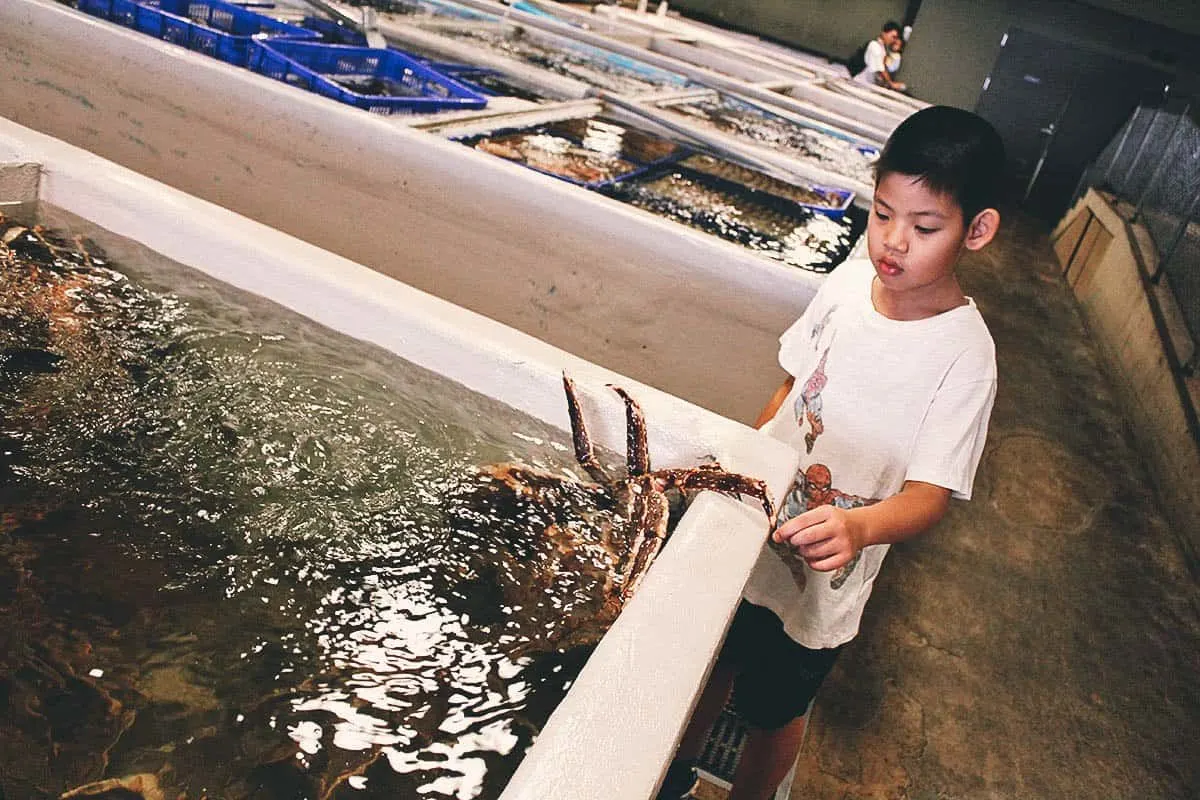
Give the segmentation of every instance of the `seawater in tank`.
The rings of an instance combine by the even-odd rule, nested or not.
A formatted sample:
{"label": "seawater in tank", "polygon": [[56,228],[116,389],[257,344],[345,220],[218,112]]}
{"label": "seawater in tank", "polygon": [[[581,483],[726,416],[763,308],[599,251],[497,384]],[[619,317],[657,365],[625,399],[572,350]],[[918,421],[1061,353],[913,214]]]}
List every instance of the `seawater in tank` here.
{"label": "seawater in tank", "polygon": [[435,0],[361,0],[353,4],[373,7],[381,11],[400,16],[413,17],[476,19],[480,20],[495,19],[495,16],[460,4]]}
{"label": "seawater in tank", "polygon": [[868,185],[873,183],[872,165],[878,154],[877,149],[822,130],[816,125],[803,125],[728,94],[721,93],[696,99],[658,104],[661,110],[705,127],[777,149],[781,152],[813,163],[831,172]]}
{"label": "seawater in tank", "polygon": [[829,272],[848,257],[866,226],[866,213],[852,206],[833,216],[812,208],[832,205],[838,195],[820,187],[808,187],[779,180],[718,157],[697,153],[677,162],[603,187],[600,191],[629,204],[740,245],[788,266],[815,272]]}
{"label": "seawater in tank", "polygon": [[448,39],[466,42],[483,50],[519,61],[530,66],[574,79],[590,86],[619,94],[634,95],[670,88],[681,88],[691,84],[686,77],[638,59],[570,38],[538,30],[500,16],[490,16],[470,9],[470,18],[453,18],[392,10],[387,3],[375,3],[382,19],[419,27],[429,32]]}
{"label": "seawater in tank", "polygon": [[865,228],[865,213],[856,207],[842,208],[848,201],[847,191],[787,182],[637,128],[627,121],[603,117],[577,118],[460,137],[463,144],[600,192],[628,204],[742,246],[788,266],[815,272],[828,272],[845,260]]}
{"label": "seawater in tank", "polygon": [[537,530],[545,519],[498,520],[470,504],[478,465],[515,459],[569,475],[574,460],[562,432],[372,346],[342,336],[267,301],[220,283],[45,205],[39,219],[60,234],[56,253],[8,222],[0,337],[1,470],[0,581],[11,601],[0,607],[12,709],[0,741],[8,784],[49,798],[102,775],[155,775],[163,787],[190,796],[496,798],[585,659],[587,647],[556,652],[556,635],[590,609],[589,576],[562,570],[546,594],[514,601],[514,583],[532,583],[528,569],[555,568],[534,545],[521,562],[503,547],[500,527]]}

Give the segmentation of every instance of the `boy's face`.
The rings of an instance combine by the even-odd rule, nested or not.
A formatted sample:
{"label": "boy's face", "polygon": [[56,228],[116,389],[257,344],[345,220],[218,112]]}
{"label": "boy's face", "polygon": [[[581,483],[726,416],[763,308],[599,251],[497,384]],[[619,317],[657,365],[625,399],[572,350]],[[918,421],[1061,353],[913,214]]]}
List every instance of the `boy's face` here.
{"label": "boy's face", "polygon": [[890,172],[877,182],[867,228],[869,257],[884,288],[921,305],[924,299],[935,298],[948,289],[958,291],[954,270],[961,251],[968,242],[968,228],[961,209],[953,197],[930,189],[913,176]]}

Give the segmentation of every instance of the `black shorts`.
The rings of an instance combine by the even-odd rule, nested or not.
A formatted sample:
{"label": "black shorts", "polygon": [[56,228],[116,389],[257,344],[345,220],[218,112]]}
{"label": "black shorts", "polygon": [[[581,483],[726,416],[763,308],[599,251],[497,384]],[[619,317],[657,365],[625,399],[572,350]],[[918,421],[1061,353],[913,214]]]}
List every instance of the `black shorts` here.
{"label": "black shorts", "polygon": [[719,663],[731,667],[736,673],[733,691],[734,708],[743,719],[752,726],[771,730],[780,728],[806,713],[823,680],[832,668],[840,648],[824,649],[811,649],[797,643],[784,632],[782,622],[772,611],[743,600],[737,611],[719,657]]}

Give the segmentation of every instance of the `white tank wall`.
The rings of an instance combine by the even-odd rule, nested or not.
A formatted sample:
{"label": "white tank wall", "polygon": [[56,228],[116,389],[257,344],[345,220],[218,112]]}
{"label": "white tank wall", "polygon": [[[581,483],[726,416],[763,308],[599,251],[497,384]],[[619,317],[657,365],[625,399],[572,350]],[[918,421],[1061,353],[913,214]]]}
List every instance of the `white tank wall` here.
{"label": "white tank wall", "polygon": [[[577,379],[592,434],[602,445],[619,450],[624,447],[624,408],[605,383],[624,385],[640,400],[647,417],[652,455],[660,466],[695,464],[712,453],[728,468],[766,479],[777,498],[798,466],[795,452],[760,433],[587,362],[529,336],[400,283],[346,259],[134,173],[108,161],[5,120],[0,122],[0,202],[28,199],[30,168],[3,164],[41,163],[40,198],[227,283],[272,299],[323,324],[374,344],[565,429],[568,425],[560,377],[564,368]],[[637,594],[594,653],[504,793],[504,800],[626,798],[650,798],[667,764],[767,533],[762,509],[706,493],[691,506]]]}
{"label": "white tank wall", "polygon": [[0,84],[0,116],[45,132],[524,331],[587,359],[745,423],[752,420],[783,376],[775,361],[778,336],[804,308],[820,283],[820,276],[789,268],[725,242],[497,159],[82,14],[47,0],[3,0],[0,4],[0,60],[7,74]]}

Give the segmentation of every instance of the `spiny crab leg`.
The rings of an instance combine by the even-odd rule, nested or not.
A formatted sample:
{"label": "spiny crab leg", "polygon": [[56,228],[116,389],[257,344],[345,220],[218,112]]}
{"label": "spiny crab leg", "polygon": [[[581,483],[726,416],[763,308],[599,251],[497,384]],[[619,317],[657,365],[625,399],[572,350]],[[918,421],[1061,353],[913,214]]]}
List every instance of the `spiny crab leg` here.
{"label": "spiny crab leg", "polygon": [[[686,469],[669,469],[651,472],[645,418],[639,405],[623,388],[609,384],[610,388],[623,399],[626,409],[627,457],[628,474],[622,493],[628,501],[623,514],[628,543],[624,558],[618,557],[614,565],[619,574],[615,593],[609,595],[606,605],[613,614],[617,613],[637,590],[649,568],[668,537],[669,505],[665,491],[670,488],[682,490],[711,490],[739,499],[743,494],[759,499],[769,520],[774,520],[774,504],[765,482],[747,476],[727,472],[714,463]],[[576,459],[594,480],[606,486],[617,486],[596,459],[593,446],[584,423],[573,380],[563,372],[563,383],[572,430]]]}
{"label": "spiny crab leg", "polygon": [[591,441],[584,422],[575,389],[574,381],[563,371],[563,385],[566,396],[576,458],[579,463],[596,482],[606,485],[612,484],[612,480],[596,458]]}
{"label": "spiny crab leg", "polygon": [[642,476],[634,484],[634,510],[631,516],[636,536],[630,547],[630,556],[622,571],[618,598],[620,606],[624,605],[636,591],[668,536],[666,532],[666,518],[669,512],[664,489],[674,487],[684,490],[711,490],[739,499],[741,495],[753,496],[761,501],[768,520],[774,520],[774,506],[769,490],[763,481],[724,471],[715,463],[692,469],[662,470]]}
{"label": "spiny crab leg", "polygon": [[646,423],[640,406],[623,388],[609,384],[608,386],[622,398],[626,407],[627,433],[627,467],[630,476],[637,476],[647,474],[650,470],[650,461],[648,452]]}
{"label": "spiny crab leg", "polygon": [[655,487],[653,476],[642,476],[636,480],[631,488],[633,495],[633,505],[630,522],[632,529],[636,532],[634,540],[629,544],[629,556],[621,573],[619,600],[622,607],[635,592],[667,538],[667,518],[669,514],[669,506],[666,496]]}
{"label": "spiny crab leg", "polygon": [[740,500],[741,495],[751,496],[760,500],[769,521],[775,519],[774,503],[769,490],[763,481],[735,473],[726,472],[714,463],[696,468],[659,470],[651,475],[665,487],[674,487],[684,491],[693,490],[712,490]]}

